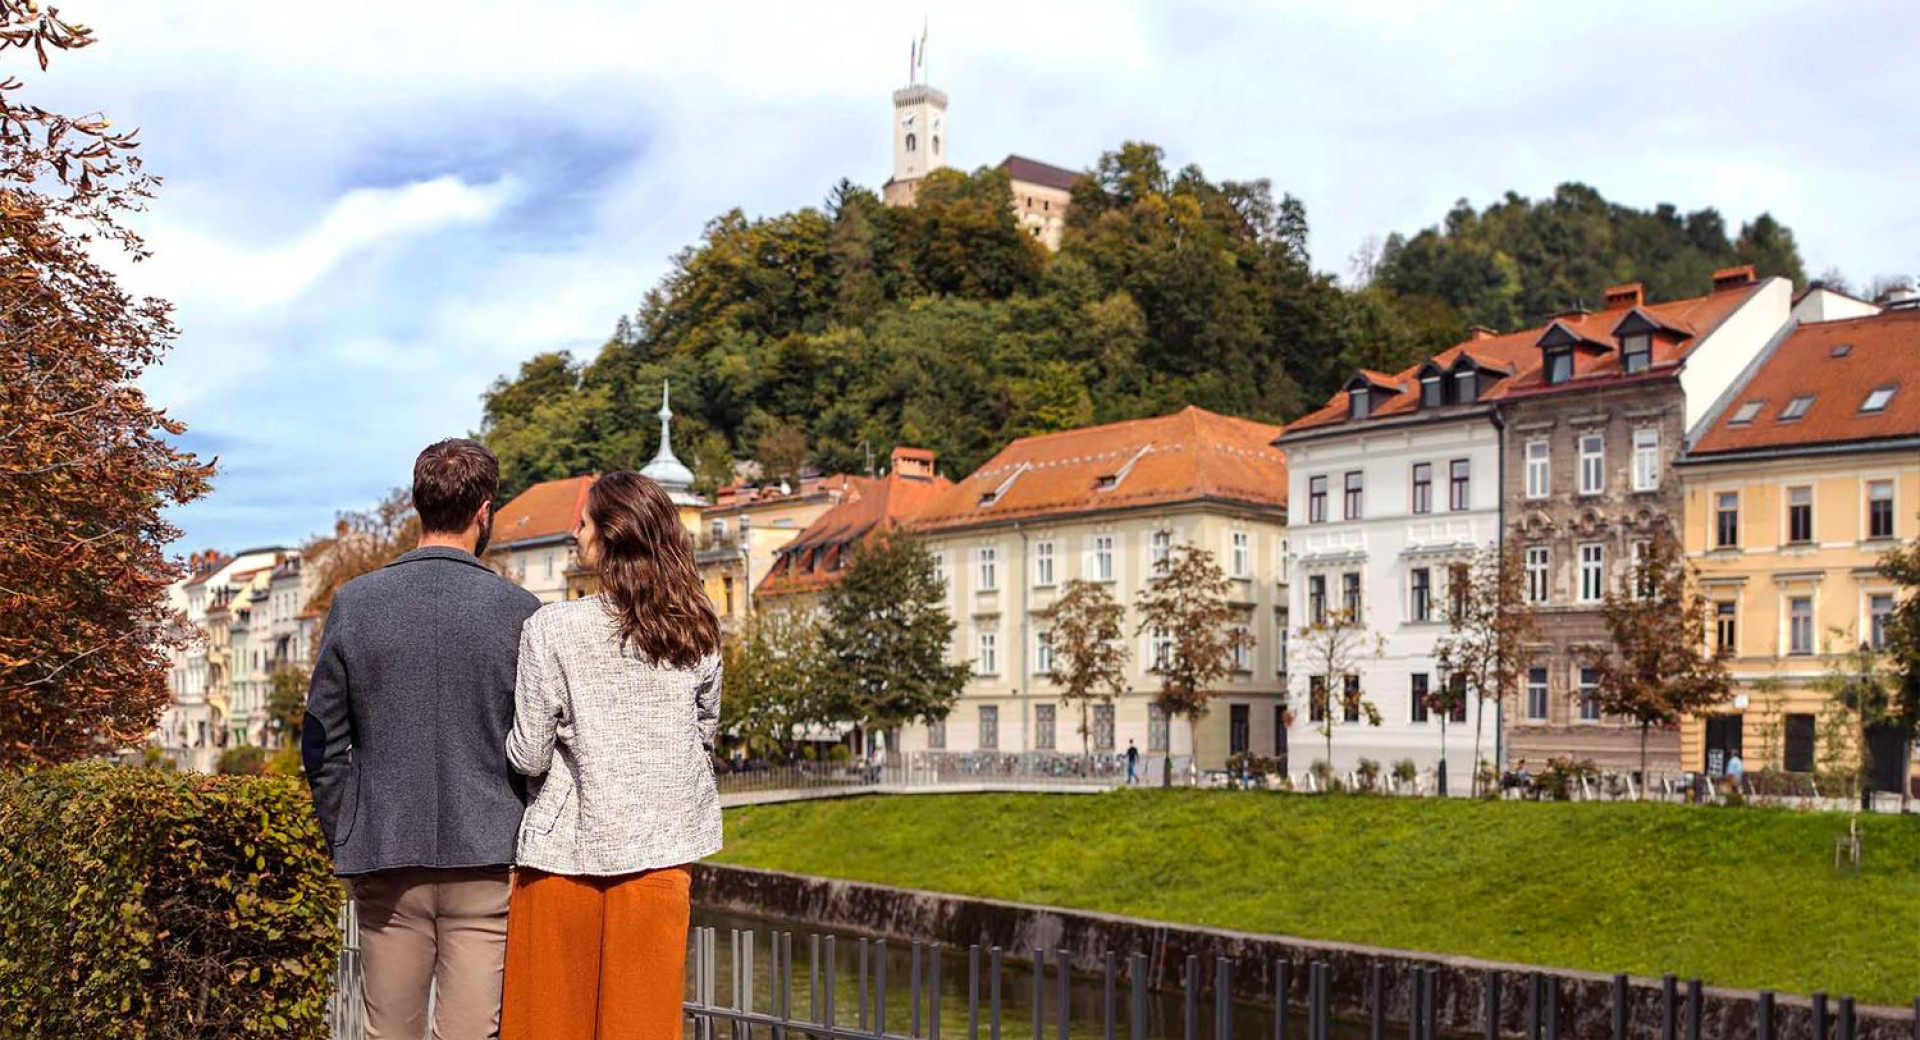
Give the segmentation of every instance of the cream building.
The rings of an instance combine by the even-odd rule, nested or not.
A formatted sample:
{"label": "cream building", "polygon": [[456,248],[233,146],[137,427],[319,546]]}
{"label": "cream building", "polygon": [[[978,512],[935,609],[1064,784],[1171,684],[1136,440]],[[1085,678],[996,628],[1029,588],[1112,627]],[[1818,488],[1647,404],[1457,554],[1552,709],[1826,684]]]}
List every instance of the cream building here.
{"label": "cream building", "polygon": [[736,484],[719,490],[715,502],[702,510],[702,528],[696,539],[696,560],[707,592],[727,629],[741,624],[753,609],[753,590],[768,576],[782,549],[850,493],[855,478],[844,475],[803,475],[797,488],[784,483],[770,487]]}
{"label": "cream building", "polygon": [[182,768],[210,772],[216,768],[220,751],[230,744],[231,735],[229,718],[233,708],[234,685],[241,663],[232,644],[233,626],[238,607],[248,602],[254,580],[293,552],[285,547],[261,547],[229,557],[213,551],[193,555],[188,562],[189,574],[171,587],[168,593],[189,638],[187,645],[170,653],[169,701],[149,739]]}
{"label": "cream building", "polygon": [[[944,724],[909,727],[900,738],[903,751],[1079,752],[1078,709],[1062,703],[1050,679],[1051,657],[1043,615],[1069,580],[1106,583],[1127,610],[1129,692],[1109,705],[1096,705],[1090,723],[1093,752],[1124,752],[1131,740],[1143,754],[1193,756],[1203,768],[1218,768],[1235,751],[1268,756],[1285,753],[1286,482],[1284,457],[1270,445],[1280,429],[1189,407],[1173,415],[1023,438],[923,508],[911,525],[923,534],[947,584],[947,608],[957,623],[952,658],[972,662],[974,677]],[[1136,633],[1138,599],[1174,545],[1207,547],[1231,579],[1231,599],[1254,643],[1197,726],[1169,719],[1152,703],[1160,683],[1150,665],[1171,643],[1165,633]]]}
{"label": "cream building", "polygon": [[[1682,725],[1683,767],[1718,774],[1736,753],[1749,773],[1765,768],[1809,773],[1828,766],[1828,678],[1850,666],[1845,655],[1861,646],[1876,647],[1900,592],[1875,569],[1885,551],[1920,536],[1920,385],[1920,308],[1834,320],[1797,322],[1789,327],[1692,433],[1693,446],[1679,464],[1685,491],[1685,544],[1710,604],[1709,635],[1738,683],[1737,697],[1723,709]],[[1897,791],[1912,758],[1897,733],[1869,735],[1878,787]],[[1824,316],[1871,309],[1831,300],[1803,300],[1795,314]]]}

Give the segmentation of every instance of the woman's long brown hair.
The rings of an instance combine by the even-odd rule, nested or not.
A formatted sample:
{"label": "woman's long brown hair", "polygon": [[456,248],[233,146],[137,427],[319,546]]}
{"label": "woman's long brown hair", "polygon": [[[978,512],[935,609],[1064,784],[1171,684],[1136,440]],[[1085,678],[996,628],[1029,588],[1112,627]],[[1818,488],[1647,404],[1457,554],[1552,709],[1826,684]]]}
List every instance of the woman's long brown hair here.
{"label": "woman's long brown hair", "polygon": [[692,667],[719,648],[719,622],[711,601],[703,589],[694,560],[692,542],[666,492],[654,480],[633,472],[613,472],[600,477],[590,488],[585,509],[597,528],[599,547],[598,571],[607,603],[618,621],[623,646],[630,644],[650,662],[684,669]]}

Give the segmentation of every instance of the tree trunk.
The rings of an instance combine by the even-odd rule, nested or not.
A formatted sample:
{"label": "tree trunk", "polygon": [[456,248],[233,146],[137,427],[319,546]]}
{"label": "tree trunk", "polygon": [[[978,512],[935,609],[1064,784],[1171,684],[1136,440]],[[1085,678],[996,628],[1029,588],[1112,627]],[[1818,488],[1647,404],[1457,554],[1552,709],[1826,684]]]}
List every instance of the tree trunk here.
{"label": "tree trunk", "polygon": [[1480,769],[1481,761],[1482,734],[1486,697],[1477,697],[1480,709],[1476,712],[1472,767],[1473,771],[1470,782],[1470,791],[1476,798],[1482,794],[1480,787],[1482,770]]}
{"label": "tree trunk", "polygon": [[1639,754],[1641,779],[1637,799],[1643,799],[1650,782],[1650,775],[1648,771],[1648,752],[1647,747],[1649,724],[1645,719],[1640,722],[1640,750]]}

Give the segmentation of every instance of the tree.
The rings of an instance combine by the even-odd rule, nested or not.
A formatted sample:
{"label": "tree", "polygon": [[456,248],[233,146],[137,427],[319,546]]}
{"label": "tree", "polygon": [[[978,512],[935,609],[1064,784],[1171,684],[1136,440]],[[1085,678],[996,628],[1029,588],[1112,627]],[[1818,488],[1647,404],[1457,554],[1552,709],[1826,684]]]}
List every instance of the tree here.
{"label": "tree", "polygon": [[317,571],[315,590],[305,607],[324,619],[337,589],[352,579],[382,568],[419,544],[420,530],[408,488],[395,488],[372,509],[339,513],[332,537],[312,538],[301,550],[304,565]]}
{"label": "tree", "polygon": [[784,423],[770,427],[759,435],[754,446],[754,457],[759,466],[759,476],[762,481],[775,482],[786,480],[797,482],[807,460],[807,441],[804,433],[796,426]]}
{"label": "tree", "polygon": [[1446,726],[1449,716],[1471,697],[1479,703],[1474,730],[1474,782],[1476,793],[1483,770],[1481,753],[1486,704],[1498,704],[1518,690],[1527,662],[1526,644],[1535,636],[1536,612],[1525,602],[1524,572],[1514,549],[1487,547],[1468,561],[1449,568],[1448,632],[1437,643],[1435,657],[1444,678],[1430,695],[1430,709],[1441,712],[1442,766],[1444,771]]}
{"label": "tree", "polygon": [[1608,591],[1601,610],[1611,638],[1611,647],[1587,648],[1581,657],[1596,673],[1595,695],[1604,713],[1627,717],[1639,725],[1642,790],[1647,776],[1647,738],[1652,726],[1674,727],[1687,714],[1699,712],[1725,701],[1733,688],[1723,660],[1707,648],[1708,603],[1694,585],[1692,571],[1681,555],[1680,545],[1669,530],[1658,531],[1624,585]]}
{"label": "tree", "polygon": [[1894,694],[1893,720],[1911,737],[1920,726],[1920,535],[1912,543],[1886,553],[1880,560],[1879,572],[1900,586],[1895,611],[1888,620],[1883,638],[1888,667],[1893,674]]}
{"label": "tree", "polygon": [[1105,704],[1126,692],[1125,668],[1129,656],[1124,640],[1125,609],[1102,583],[1074,579],[1066,584],[1057,600],[1041,613],[1052,658],[1049,680],[1059,688],[1062,702],[1070,706],[1078,703],[1084,756],[1090,755],[1090,712],[1093,702]]}
{"label": "tree", "polygon": [[[1899,726],[1901,710],[1893,675],[1887,670],[1885,656],[1863,641],[1834,657],[1834,666],[1818,685],[1829,695],[1823,735],[1823,764],[1829,773],[1845,778],[1847,797],[1858,808],[1870,807],[1873,764],[1870,736],[1883,726]],[[1854,633],[1835,629],[1828,637],[1844,646],[1854,643]]]}
{"label": "tree", "polygon": [[[1363,609],[1351,605],[1337,609],[1326,609],[1297,630],[1294,660],[1304,666],[1308,676],[1307,703],[1309,721],[1319,724],[1316,731],[1325,739],[1325,765],[1330,777],[1333,767],[1333,743],[1336,724],[1364,722],[1373,727],[1381,726],[1382,718],[1375,704],[1367,698],[1359,668],[1365,659],[1382,655],[1385,640],[1376,634],[1370,638],[1365,626]],[[1340,688],[1336,691],[1331,687],[1337,682]]]}
{"label": "tree", "polygon": [[970,671],[968,664],[946,660],[955,623],[944,610],[945,591],[931,555],[913,535],[895,528],[858,546],[841,578],[824,596],[823,646],[834,668],[835,687],[828,696],[830,718],[885,730],[913,721],[929,723],[945,718],[962,691]]}
{"label": "tree", "polygon": [[[162,551],[180,533],[163,516],[164,507],[192,502],[207,492],[213,468],[173,443],[185,426],[149,404],[137,382],[142,372],[161,358],[176,333],[166,301],[129,296],[99,260],[112,252],[137,263],[148,255],[141,239],[121,222],[151,199],[155,182],[140,170],[133,134],[114,131],[103,117],[66,117],[20,100],[21,79],[0,76],[0,370],[0,609],[0,768],[74,760],[137,743],[152,728],[167,700],[168,649],[184,645],[187,633],[167,604],[166,589],[179,572]],[[52,55],[94,43],[92,32],[29,0],[0,0],[0,50],[30,51],[44,72]]]}
{"label": "tree", "polygon": [[799,734],[810,727],[828,722],[828,694],[833,680],[830,659],[826,656],[819,623],[810,612],[775,608],[756,611],[722,646],[726,690],[721,702],[721,732],[752,756],[791,760]]}
{"label": "tree", "polygon": [[1167,649],[1151,663],[1162,684],[1155,701],[1169,717],[1180,716],[1192,723],[1205,715],[1219,683],[1231,674],[1236,653],[1252,647],[1252,636],[1240,622],[1242,614],[1227,598],[1231,583],[1209,550],[1190,545],[1171,546],[1164,566],[1150,578],[1136,605],[1140,616],[1138,633],[1153,632],[1157,645],[1164,638]]}

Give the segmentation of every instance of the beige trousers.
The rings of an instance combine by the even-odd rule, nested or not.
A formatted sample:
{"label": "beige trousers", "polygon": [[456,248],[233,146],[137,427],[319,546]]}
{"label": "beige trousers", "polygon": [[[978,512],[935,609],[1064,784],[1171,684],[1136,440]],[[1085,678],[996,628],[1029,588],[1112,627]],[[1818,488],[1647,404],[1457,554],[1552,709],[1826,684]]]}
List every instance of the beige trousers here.
{"label": "beige trousers", "polygon": [[451,870],[420,869],[388,871],[354,877],[351,883],[359,920],[367,1040],[421,1040],[426,1034],[430,988],[433,1002],[432,1040],[493,1040],[499,1033],[508,909],[511,889],[506,867]]}

